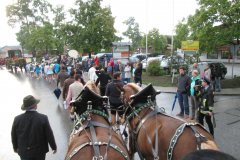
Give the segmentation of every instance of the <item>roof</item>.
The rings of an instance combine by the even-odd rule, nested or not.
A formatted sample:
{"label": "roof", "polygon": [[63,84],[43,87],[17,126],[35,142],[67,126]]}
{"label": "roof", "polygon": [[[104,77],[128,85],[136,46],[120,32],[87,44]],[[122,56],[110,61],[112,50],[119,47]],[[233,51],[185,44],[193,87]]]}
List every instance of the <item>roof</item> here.
{"label": "roof", "polygon": [[1,50],[0,52],[2,53],[6,53],[6,51],[2,49]]}
{"label": "roof", "polygon": [[17,46],[5,46],[1,48],[7,47],[11,48],[13,50],[17,50],[21,49],[21,46],[19,45]]}
{"label": "roof", "polygon": [[115,46],[119,46],[132,45],[132,43],[128,42],[111,42],[110,45]]}

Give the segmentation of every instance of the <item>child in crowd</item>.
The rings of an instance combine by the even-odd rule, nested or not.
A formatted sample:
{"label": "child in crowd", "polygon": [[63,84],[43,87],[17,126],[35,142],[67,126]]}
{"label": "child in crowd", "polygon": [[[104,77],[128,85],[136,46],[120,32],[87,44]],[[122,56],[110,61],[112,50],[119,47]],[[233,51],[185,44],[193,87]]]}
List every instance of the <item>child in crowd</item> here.
{"label": "child in crowd", "polygon": [[29,64],[26,65],[26,70],[29,75]]}
{"label": "child in crowd", "polygon": [[34,75],[34,67],[31,62],[29,69],[30,71],[30,77],[33,77]]}
{"label": "child in crowd", "polygon": [[40,69],[39,65],[36,65],[35,71],[37,75],[37,79],[39,79]]}

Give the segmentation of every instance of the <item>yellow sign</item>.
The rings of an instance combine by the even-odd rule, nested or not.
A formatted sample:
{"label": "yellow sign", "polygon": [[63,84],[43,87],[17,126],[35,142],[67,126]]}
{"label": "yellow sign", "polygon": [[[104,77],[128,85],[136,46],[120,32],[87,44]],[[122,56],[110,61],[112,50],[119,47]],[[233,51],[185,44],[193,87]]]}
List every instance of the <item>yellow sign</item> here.
{"label": "yellow sign", "polygon": [[182,41],[182,51],[198,51],[199,49],[199,41]]}
{"label": "yellow sign", "polygon": [[67,46],[64,46],[65,51],[67,48]]}

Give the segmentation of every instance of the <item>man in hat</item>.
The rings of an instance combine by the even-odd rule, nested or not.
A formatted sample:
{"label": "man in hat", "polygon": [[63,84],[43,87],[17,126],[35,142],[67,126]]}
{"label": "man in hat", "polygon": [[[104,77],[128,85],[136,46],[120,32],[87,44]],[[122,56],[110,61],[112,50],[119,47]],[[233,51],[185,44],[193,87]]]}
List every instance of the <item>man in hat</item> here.
{"label": "man in hat", "polygon": [[208,125],[210,133],[213,135],[214,135],[213,125],[211,121],[211,116],[213,115],[212,111],[213,113],[214,96],[214,94],[212,88],[208,85],[212,82],[207,78],[205,76],[202,82],[203,89],[200,92],[201,102],[199,112],[199,123],[203,125],[204,125],[203,121],[204,117]]}
{"label": "man in hat", "polygon": [[37,104],[41,101],[36,99],[33,96],[29,95],[23,99],[23,104],[21,108],[22,110],[26,110],[26,112],[22,114],[15,117],[12,127],[12,132],[11,132],[13,148],[15,153],[18,153],[21,159],[22,160],[31,160],[29,159],[45,160],[46,153],[49,151],[48,144],[50,145],[52,149],[54,155],[57,151],[57,148],[52,130],[49,123],[48,118],[46,115],[41,114],[36,111],[37,107]]}

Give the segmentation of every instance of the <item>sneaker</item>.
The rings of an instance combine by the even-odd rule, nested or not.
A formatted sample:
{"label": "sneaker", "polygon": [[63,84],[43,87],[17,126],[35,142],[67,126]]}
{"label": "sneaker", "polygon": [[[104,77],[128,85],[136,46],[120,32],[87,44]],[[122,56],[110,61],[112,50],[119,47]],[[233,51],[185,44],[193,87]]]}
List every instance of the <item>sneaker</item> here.
{"label": "sneaker", "polygon": [[175,115],[177,116],[185,116],[183,114],[179,113],[177,114]]}
{"label": "sneaker", "polygon": [[185,117],[183,118],[188,119],[189,117],[189,115],[185,115]]}

